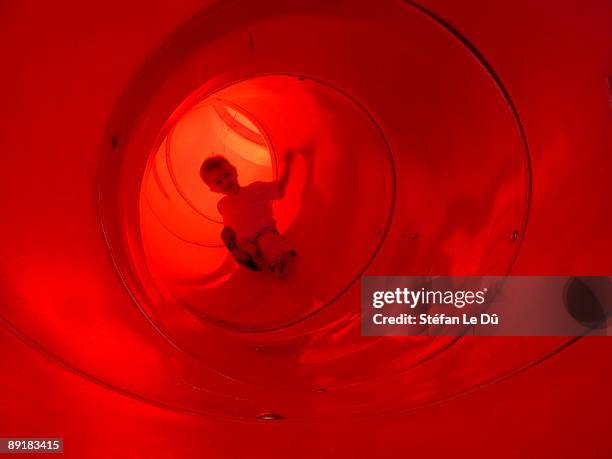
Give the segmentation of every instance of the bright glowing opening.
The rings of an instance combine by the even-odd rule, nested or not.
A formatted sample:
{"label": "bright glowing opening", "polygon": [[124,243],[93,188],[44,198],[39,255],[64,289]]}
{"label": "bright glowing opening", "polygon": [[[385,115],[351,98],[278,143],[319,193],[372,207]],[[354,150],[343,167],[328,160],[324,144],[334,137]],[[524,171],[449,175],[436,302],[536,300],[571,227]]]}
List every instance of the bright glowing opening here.
{"label": "bright glowing opening", "polygon": [[[243,81],[208,96],[185,108],[167,129],[167,134],[150,158],[141,191],[141,228],[147,261],[156,280],[182,304],[204,319],[220,324],[246,330],[276,327],[296,321],[327,305],[356,279],[380,245],[390,215],[393,190],[392,168],[388,150],[378,128],[366,112],[350,98],[321,83],[284,76],[270,76]],[[308,146],[311,152],[297,157],[284,198],[273,203],[278,229],[299,253],[294,268],[286,282],[280,283],[266,272],[254,273],[236,264],[219,237],[223,227],[217,204],[222,195],[211,192],[200,176],[200,164],[211,155],[223,155],[237,168],[239,181],[243,186],[256,181],[274,181],[288,148]],[[356,183],[367,183],[366,187],[357,187]]]}

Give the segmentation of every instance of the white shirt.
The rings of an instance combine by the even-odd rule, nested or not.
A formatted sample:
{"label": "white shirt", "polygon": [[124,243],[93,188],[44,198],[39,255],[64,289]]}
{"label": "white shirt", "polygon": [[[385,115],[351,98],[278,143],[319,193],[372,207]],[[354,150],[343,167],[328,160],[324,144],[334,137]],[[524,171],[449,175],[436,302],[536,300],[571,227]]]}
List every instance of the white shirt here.
{"label": "white shirt", "polygon": [[282,195],[276,182],[263,182],[259,181],[240,188],[237,194],[224,196],[219,202],[217,207],[223,219],[223,224],[234,230],[238,238],[242,238],[253,241],[263,232],[267,230],[276,230],[276,224],[272,208],[272,200],[279,199]]}

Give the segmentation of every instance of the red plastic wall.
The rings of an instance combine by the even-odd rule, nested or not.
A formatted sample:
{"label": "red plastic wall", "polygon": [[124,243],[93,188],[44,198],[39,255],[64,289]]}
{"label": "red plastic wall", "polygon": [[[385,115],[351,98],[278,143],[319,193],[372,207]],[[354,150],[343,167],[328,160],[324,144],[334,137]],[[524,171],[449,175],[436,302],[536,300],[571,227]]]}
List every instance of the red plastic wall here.
{"label": "red plastic wall", "polygon": [[[610,2],[502,2],[429,0],[415,4],[390,0],[383,2],[221,2],[213,6],[197,1],[76,3],[19,2],[0,6],[0,46],[4,57],[2,131],[0,306],[0,436],[64,437],[68,457],[378,457],[413,454],[423,457],[610,457],[610,338],[360,338],[357,318],[358,274],[609,274],[612,270],[609,77],[611,70]],[[197,284],[199,262],[210,257],[192,248],[191,265],[167,262],[169,235],[160,241],[142,203],[143,177],[162,140],[199,99],[220,94],[249,112],[264,128],[276,153],[297,140],[315,140],[313,155],[299,159],[286,212],[286,233],[303,256],[283,285],[235,269],[231,282],[235,311],[216,307],[228,294],[221,283],[202,297]],[[258,419],[269,412],[284,418],[274,421]],[[329,239],[340,252],[329,256]]]}

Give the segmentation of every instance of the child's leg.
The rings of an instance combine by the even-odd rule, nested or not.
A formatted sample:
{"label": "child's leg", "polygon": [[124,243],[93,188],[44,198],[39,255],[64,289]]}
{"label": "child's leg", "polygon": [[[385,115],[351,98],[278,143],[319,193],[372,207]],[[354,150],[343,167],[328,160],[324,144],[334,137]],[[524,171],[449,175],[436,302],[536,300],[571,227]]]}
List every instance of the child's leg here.
{"label": "child's leg", "polygon": [[224,227],[221,234],[221,237],[225,245],[236,261],[240,264],[245,266],[254,271],[259,271],[259,268],[250,254],[239,245],[235,232],[229,227]]}
{"label": "child's leg", "polygon": [[295,252],[277,231],[266,231],[259,236],[257,240],[257,245],[260,253],[272,271],[280,278],[285,277],[287,270],[287,266],[291,259],[295,256]]}

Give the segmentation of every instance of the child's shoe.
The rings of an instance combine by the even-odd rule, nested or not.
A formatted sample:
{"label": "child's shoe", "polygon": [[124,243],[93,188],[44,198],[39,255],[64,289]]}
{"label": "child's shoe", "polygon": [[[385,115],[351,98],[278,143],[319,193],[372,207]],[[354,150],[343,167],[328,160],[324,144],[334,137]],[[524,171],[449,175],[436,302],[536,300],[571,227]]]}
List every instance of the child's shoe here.
{"label": "child's shoe", "polygon": [[291,250],[286,252],[277,259],[275,263],[271,267],[271,269],[279,280],[284,278],[287,274],[287,269],[290,262],[295,256],[296,254],[295,250]]}

